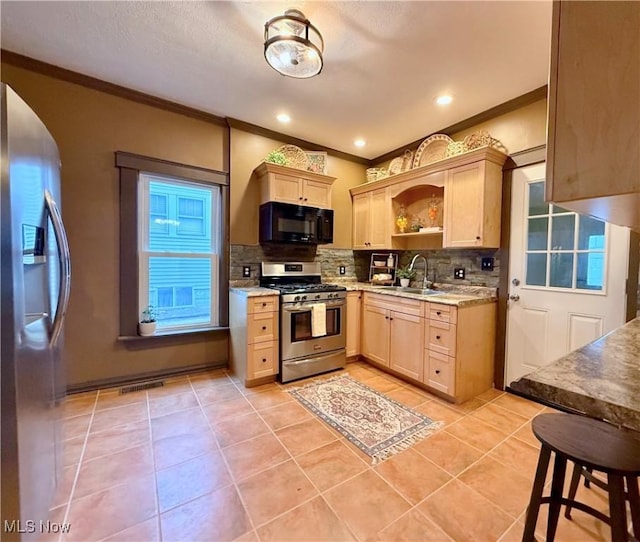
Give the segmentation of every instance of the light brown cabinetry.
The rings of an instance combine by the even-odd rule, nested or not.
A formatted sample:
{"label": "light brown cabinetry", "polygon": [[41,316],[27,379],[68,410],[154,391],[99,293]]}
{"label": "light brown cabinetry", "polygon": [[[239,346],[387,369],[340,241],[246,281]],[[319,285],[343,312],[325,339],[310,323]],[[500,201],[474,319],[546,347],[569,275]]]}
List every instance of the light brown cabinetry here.
{"label": "light brown cabinetry", "polygon": [[444,248],[487,247],[499,247],[500,241],[502,169],[498,164],[485,161],[478,161],[448,170],[445,185],[444,231],[443,244]]}
{"label": "light brown cabinetry", "polygon": [[332,185],[336,178],[323,175],[269,163],[262,163],[254,170],[254,174],[257,178],[261,188],[261,203],[272,201],[314,207],[331,209]]}
{"label": "light brown cabinetry", "polygon": [[[507,156],[496,149],[485,147],[350,189],[353,201],[353,249],[402,249],[482,247],[498,248],[500,239],[502,168]],[[440,207],[435,226],[442,226],[443,232],[396,232],[395,218],[402,208],[408,213],[409,225],[418,218],[427,226],[432,226],[428,216],[428,207],[435,200]]]}
{"label": "light brown cabinetry", "polygon": [[243,293],[230,291],[229,300],[230,342],[230,368],[238,376],[245,386],[257,385],[269,380],[273,380],[279,369],[278,333],[279,329],[278,296],[266,296],[248,297]]}
{"label": "light brown cabinetry", "polygon": [[387,193],[385,188],[354,196],[353,201],[353,213],[352,217],[353,237],[353,249],[368,249],[387,248],[390,244],[389,227],[390,215]]}
{"label": "light brown cabinetry", "polygon": [[607,2],[575,1],[553,1],[552,42],[549,99],[546,199],[560,204],[566,208],[640,231],[640,2],[611,1]]}
{"label": "light brown cabinetry", "polygon": [[363,303],[362,338],[362,354],[366,357],[399,373],[416,380],[422,380],[423,369],[422,352],[424,346],[424,303],[420,301],[397,297],[392,297],[365,292]]}
{"label": "light brown cabinetry", "polygon": [[346,299],[346,357],[356,356],[360,354],[361,313],[362,301],[362,292],[358,291],[348,291]]}

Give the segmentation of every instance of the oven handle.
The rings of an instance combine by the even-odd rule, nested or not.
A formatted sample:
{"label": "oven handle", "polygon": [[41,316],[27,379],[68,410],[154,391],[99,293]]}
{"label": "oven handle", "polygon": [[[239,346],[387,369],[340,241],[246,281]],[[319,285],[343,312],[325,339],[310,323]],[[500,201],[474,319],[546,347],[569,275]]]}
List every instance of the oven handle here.
{"label": "oven handle", "polygon": [[[296,306],[289,307],[285,305],[282,306],[283,311],[294,313],[306,312],[311,311],[310,304],[300,306],[296,304]],[[341,301],[324,302],[327,308],[340,307],[345,306],[345,300],[339,300]],[[318,303],[324,303],[319,301]]]}

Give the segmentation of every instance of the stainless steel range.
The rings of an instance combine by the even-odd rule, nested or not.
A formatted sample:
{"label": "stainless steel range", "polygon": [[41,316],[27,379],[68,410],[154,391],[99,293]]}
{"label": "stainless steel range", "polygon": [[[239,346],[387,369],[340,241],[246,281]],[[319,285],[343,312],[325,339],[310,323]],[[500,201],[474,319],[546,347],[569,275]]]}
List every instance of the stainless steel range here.
{"label": "stainless steel range", "polygon": [[276,289],[280,292],[280,377],[283,383],[341,368],[346,364],[346,288],[321,283],[320,263],[282,262],[262,262],[260,286]]}

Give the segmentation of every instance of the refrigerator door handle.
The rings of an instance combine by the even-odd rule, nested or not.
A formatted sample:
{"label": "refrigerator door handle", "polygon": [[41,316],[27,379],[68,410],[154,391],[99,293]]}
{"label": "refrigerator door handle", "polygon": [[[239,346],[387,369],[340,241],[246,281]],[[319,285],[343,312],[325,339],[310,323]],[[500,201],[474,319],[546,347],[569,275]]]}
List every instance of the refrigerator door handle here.
{"label": "refrigerator door handle", "polygon": [[51,333],[50,343],[53,347],[57,342],[61,334],[66,313],[68,307],[70,290],[71,270],[69,246],[65,230],[60,211],[53,197],[49,191],[45,189],[45,203],[51,219],[59,255],[60,269],[60,288],[56,311]]}

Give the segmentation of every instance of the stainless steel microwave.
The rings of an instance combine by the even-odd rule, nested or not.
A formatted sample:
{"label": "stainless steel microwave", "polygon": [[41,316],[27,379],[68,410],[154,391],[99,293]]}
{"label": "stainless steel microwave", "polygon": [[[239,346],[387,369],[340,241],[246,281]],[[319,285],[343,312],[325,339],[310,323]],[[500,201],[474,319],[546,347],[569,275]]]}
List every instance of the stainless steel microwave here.
{"label": "stainless steel microwave", "polygon": [[260,206],[259,238],[261,243],[286,243],[309,244],[324,244],[333,242],[333,210],[301,206],[276,202],[267,202]]}

